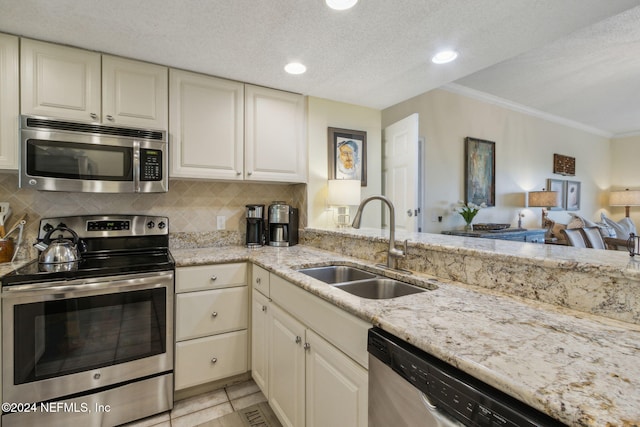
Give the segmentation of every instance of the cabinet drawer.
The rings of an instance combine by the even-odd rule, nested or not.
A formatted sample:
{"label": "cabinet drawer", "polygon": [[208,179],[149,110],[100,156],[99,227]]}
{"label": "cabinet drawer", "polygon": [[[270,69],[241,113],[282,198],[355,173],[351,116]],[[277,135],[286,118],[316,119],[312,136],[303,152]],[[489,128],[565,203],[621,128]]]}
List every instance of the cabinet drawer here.
{"label": "cabinet drawer", "polygon": [[263,268],[260,267],[252,263],[252,283],[253,289],[257,290],[262,294],[268,298],[270,294],[270,287],[269,272]]}
{"label": "cabinet drawer", "polygon": [[218,335],[176,343],[175,378],[175,389],[179,390],[247,372],[247,330]]}
{"label": "cabinet drawer", "polygon": [[184,267],[176,269],[176,293],[235,286],[246,285],[246,263],[235,263],[233,264],[224,264]]}
{"label": "cabinet drawer", "polygon": [[248,322],[248,286],[177,294],[176,299],[176,340],[178,341],[247,328]]}

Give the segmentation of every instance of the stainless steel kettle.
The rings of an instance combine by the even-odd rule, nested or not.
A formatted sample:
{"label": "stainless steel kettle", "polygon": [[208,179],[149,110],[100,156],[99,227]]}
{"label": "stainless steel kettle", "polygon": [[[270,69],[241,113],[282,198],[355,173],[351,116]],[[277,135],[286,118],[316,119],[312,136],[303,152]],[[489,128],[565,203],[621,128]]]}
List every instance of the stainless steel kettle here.
{"label": "stainless steel kettle", "polygon": [[[39,257],[39,263],[44,270],[49,271],[71,271],[77,269],[80,258],[79,244],[80,240],[76,232],[69,228],[61,226],[51,230],[46,234],[41,242],[34,246],[42,251]],[[72,235],[73,240],[61,237],[63,232],[68,232]],[[60,232],[59,237],[51,241],[51,237],[56,230]]]}

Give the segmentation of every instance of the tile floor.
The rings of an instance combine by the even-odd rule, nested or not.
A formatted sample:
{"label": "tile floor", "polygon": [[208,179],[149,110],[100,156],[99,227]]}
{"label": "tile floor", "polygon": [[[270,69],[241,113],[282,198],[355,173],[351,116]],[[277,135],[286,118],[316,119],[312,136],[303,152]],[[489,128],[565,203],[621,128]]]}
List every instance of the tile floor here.
{"label": "tile floor", "polygon": [[252,380],[175,402],[172,411],[127,424],[126,427],[193,427],[213,421],[233,412],[267,400],[253,380]]}

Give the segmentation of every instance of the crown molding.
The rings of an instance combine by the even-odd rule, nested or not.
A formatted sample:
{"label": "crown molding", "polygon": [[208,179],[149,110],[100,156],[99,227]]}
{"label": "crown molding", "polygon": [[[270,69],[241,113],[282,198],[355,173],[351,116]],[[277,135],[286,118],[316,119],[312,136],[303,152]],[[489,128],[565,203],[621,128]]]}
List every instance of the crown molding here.
{"label": "crown molding", "polygon": [[[439,88],[449,92],[475,99],[494,105],[525,114],[562,125],[584,131],[607,138],[621,137],[610,132],[551,114],[532,108],[483,92],[453,83],[449,83]],[[639,130],[635,135],[640,134]],[[624,135],[628,137],[633,135]]]}

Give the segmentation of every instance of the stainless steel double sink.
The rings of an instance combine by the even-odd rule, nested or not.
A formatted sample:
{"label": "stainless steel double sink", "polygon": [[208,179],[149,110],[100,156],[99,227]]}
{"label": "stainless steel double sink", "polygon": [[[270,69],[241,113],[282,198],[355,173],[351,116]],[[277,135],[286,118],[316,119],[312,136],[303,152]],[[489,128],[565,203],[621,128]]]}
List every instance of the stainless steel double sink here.
{"label": "stainless steel double sink", "polygon": [[364,298],[371,299],[388,299],[427,291],[427,289],[416,286],[394,279],[378,275],[355,267],[339,265],[323,266],[298,269],[297,271],[324,282],[351,294]]}

